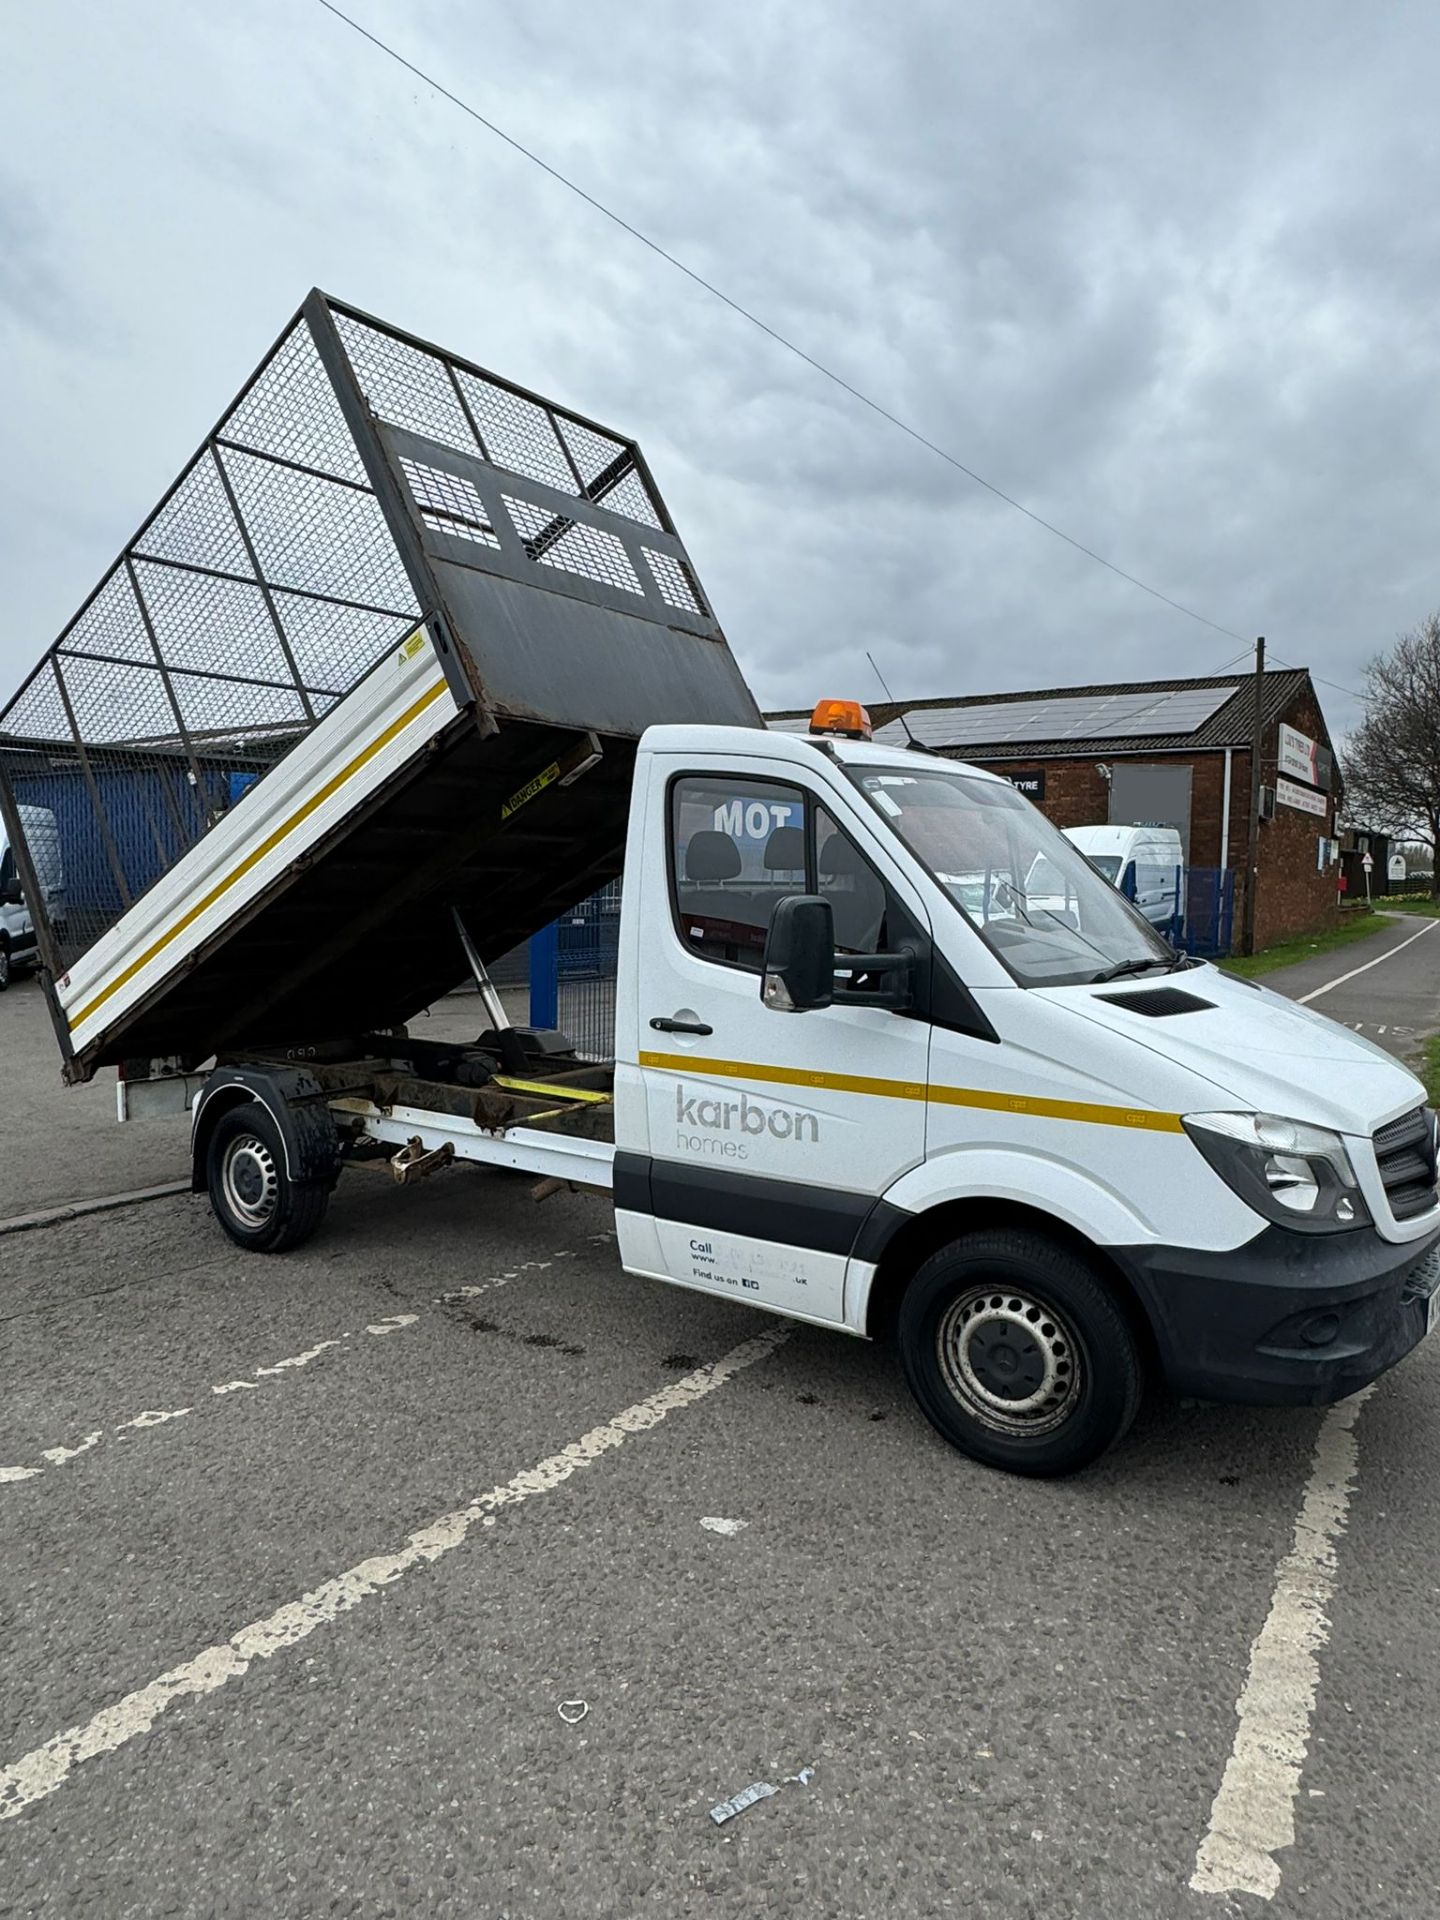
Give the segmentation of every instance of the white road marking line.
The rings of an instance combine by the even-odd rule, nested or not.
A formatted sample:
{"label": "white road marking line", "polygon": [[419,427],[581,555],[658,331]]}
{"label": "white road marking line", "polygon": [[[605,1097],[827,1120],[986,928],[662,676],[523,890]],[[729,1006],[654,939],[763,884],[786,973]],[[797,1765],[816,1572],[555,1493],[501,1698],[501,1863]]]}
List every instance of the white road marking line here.
{"label": "white road marking line", "polygon": [[79,1456],[96,1445],[103,1436],[103,1430],[95,1430],[72,1447],[61,1446],[45,1450],[42,1457],[49,1465],[61,1465]]}
{"label": "white road marking line", "polygon": [[1199,1893],[1244,1892],[1270,1900],[1280,1886],[1281,1870],[1273,1855],[1295,1842],[1294,1806],[1306,1753],[1319,1678],[1318,1652],[1329,1640],[1327,1608],[1335,1583],[1335,1542],[1345,1529],[1358,1461],[1354,1424],[1374,1384],[1328,1411],[1318,1434],[1291,1550],[1278,1567],[1270,1611],[1253,1644],[1246,1681],[1237,1701],[1237,1733],[1189,1884]]}
{"label": "white road marking line", "polygon": [[397,1331],[414,1324],[418,1319],[418,1314],[410,1313],[398,1313],[378,1322],[367,1325],[366,1332],[372,1335],[381,1336]]}
{"label": "white road marking line", "polygon": [[745,1520],[713,1516],[700,1518],[699,1524],[701,1528],[723,1536],[733,1536],[749,1524]]}
{"label": "white road marking line", "polygon": [[325,1351],[339,1347],[343,1342],[351,1337],[348,1332],[340,1337],[321,1341],[308,1350],[256,1369],[256,1379],[275,1377],[287,1371],[298,1370],[308,1365]]}
{"label": "white road marking line", "polygon": [[1416,933],[1403,940],[1383,954],[1298,998],[1297,1004],[1305,1005],[1392,958],[1417,940],[1432,932],[1439,922],[1430,920]]}
{"label": "white road marking line", "polygon": [[[338,1337],[322,1341],[305,1351],[256,1369],[254,1377],[235,1379],[210,1386],[212,1398],[259,1390],[263,1382],[305,1368],[327,1350],[340,1348],[354,1336],[348,1331]],[[567,1250],[556,1251],[549,1259],[523,1262],[520,1267],[463,1288],[435,1296],[427,1303],[430,1308],[442,1307],[460,1298],[469,1298],[495,1290],[528,1271],[549,1269],[556,1261],[576,1257]],[[194,1410],[187,1407],[173,1410],[147,1410],[113,1428],[113,1434],[141,1431],[174,1422]],[[98,1445],[105,1436],[105,1430],[95,1430],[75,1445],[45,1448],[40,1457],[51,1467],[62,1466]],[[384,1336],[417,1324],[420,1314],[399,1312],[365,1327],[366,1334]],[[0,1485],[15,1484],[39,1477],[44,1469],[34,1466],[0,1467]]]}
{"label": "white road marking line", "polygon": [[505,1510],[553,1490],[633,1438],[656,1428],[671,1414],[701,1400],[773,1352],[791,1335],[789,1325],[766,1330],[626,1409],[548,1458],[411,1534],[401,1548],[372,1556],[193,1657],[0,1769],[0,1820],[14,1817],[61,1787],[79,1764],[114,1751],[151,1730],[159,1716],[177,1701],[209,1694],[243,1675],[254,1661],[272,1658],[423,1566],[461,1546],[476,1523],[492,1528]]}

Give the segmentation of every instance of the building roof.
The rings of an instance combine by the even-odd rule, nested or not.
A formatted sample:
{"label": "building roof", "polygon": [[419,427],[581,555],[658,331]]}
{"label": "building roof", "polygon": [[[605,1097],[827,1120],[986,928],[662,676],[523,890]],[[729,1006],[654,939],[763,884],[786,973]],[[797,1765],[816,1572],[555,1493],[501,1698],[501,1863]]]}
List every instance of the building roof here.
{"label": "building roof", "polygon": [[[871,704],[876,739],[903,746],[906,736],[897,716],[904,714],[914,735],[922,744],[972,759],[1036,760],[1067,756],[1210,750],[1249,746],[1253,722],[1253,674],[1092,685],[1007,694],[933,698]],[[1307,669],[1268,670],[1263,677],[1262,721],[1268,730],[1304,691],[1311,691]],[[770,724],[786,731],[804,731],[810,712],[793,710],[766,715]]]}

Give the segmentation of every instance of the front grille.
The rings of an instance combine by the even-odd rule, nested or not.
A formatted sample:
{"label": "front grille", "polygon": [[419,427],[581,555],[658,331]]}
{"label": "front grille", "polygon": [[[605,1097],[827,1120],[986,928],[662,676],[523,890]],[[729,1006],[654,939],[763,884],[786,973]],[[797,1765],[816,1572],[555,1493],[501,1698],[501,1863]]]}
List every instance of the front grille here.
{"label": "front grille", "polygon": [[1381,1178],[1393,1216],[1400,1221],[1428,1211],[1436,1202],[1437,1170],[1433,1126],[1427,1110],[1423,1106],[1378,1129],[1372,1138]]}

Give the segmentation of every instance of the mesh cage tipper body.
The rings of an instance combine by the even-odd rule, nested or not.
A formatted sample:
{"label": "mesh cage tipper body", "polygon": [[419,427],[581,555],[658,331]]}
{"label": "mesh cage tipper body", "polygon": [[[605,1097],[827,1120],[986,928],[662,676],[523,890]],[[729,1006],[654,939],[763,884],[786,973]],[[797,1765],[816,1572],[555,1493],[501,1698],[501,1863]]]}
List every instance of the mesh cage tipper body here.
{"label": "mesh cage tipper body", "polygon": [[[636,444],[315,291],[106,577],[0,714],[0,808],[33,916],[58,1036],[72,1080],[131,1057],[179,1057],[356,1035],[405,1021],[466,974],[451,908],[458,908],[484,959],[493,959],[619,872],[636,740],[646,725],[670,720],[759,725],[758,713]],[[411,683],[395,677],[418,654]]]}

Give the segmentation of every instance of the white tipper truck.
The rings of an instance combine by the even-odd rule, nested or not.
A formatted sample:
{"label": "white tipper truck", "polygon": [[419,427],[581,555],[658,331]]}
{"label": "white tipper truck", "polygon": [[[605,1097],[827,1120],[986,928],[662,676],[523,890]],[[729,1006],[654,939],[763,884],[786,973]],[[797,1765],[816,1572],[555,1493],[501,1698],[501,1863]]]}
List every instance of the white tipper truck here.
{"label": "white tipper truck", "polygon": [[[234,408],[203,449],[208,553],[221,497],[244,531],[253,611],[287,634],[311,714],[220,722],[134,736],[64,737],[77,646],[63,637],[47,660],[67,698],[46,709],[31,689],[0,718],[0,802],[22,847],[27,770],[73,763],[114,854],[109,888],[69,889],[69,927],[90,912],[93,938],[64,950],[40,927],[54,1018],[72,1080],[118,1065],[122,1113],[190,1112],[195,1182],[234,1241],[262,1252],[294,1247],[315,1230],[344,1168],[380,1158],[407,1181],[462,1159],[611,1194],[623,1268],[861,1337],[892,1336],[919,1406],[943,1436],[978,1460],[1033,1476],[1079,1469],[1126,1432],[1147,1374],[1191,1395],[1263,1403],[1324,1403],[1351,1393],[1400,1360],[1434,1324],[1440,1295],[1437,1123],[1414,1076],[1364,1039],[1253,984],[1177,954],[1030,803],[999,777],[939,757],[875,744],[855,702],[822,700],[808,736],[762,726],[635,447],[315,294],[266,366],[322,368],[362,473],[347,475],[401,555],[383,605],[398,624],[345,687],[302,662],[292,640],[310,618],[281,508],[233,484],[241,456],[339,482],[344,455]],[[624,861],[613,1064],[582,1062],[559,1034],[508,1027],[485,965]],[[488,1027],[464,1046],[412,1037],[403,1023],[469,972],[482,992]],[[176,679],[150,601],[159,589],[153,517],[119,563],[161,678]],[[143,813],[166,846],[166,782],[193,801],[194,837],[137,891]],[[574,461],[571,487],[540,480],[512,422],[523,405]],[[1063,915],[1025,888],[1036,866],[1066,882]],[[964,877],[980,872],[986,910],[974,911]]]}

